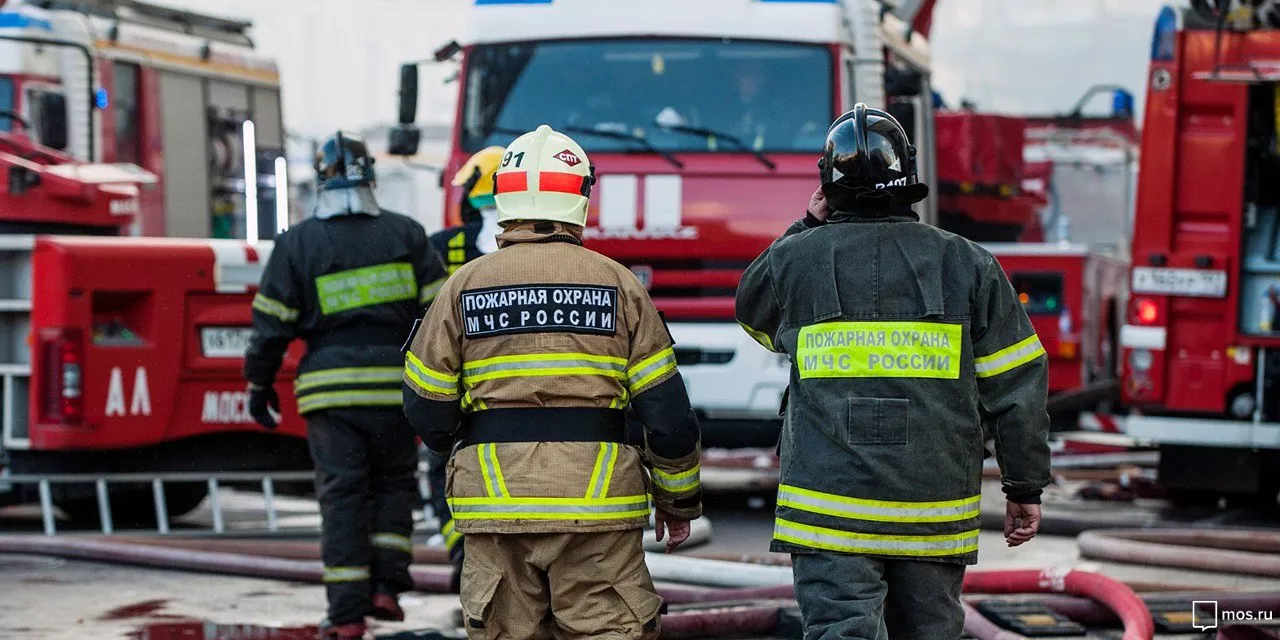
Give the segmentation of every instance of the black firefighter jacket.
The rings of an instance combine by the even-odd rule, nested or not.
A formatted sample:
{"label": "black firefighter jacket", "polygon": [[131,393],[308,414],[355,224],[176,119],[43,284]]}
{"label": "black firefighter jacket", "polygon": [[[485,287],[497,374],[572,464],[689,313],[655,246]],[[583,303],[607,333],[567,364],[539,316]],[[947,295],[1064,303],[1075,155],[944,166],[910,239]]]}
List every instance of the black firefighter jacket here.
{"label": "black firefighter jacket", "polygon": [[403,355],[400,349],[412,327],[442,286],[447,274],[420,224],[405,216],[384,211],[378,216],[359,214],[307,219],[277,236],[253,304],[253,332],[243,372],[251,383],[266,386],[273,382],[289,343],[296,338],[306,341],[307,349],[294,384],[300,414],[324,409],[400,405]]}
{"label": "black firefighter jacket", "polygon": [[736,294],[737,318],[752,337],[771,350],[791,356],[789,403],[781,441],[781,474],[772,550],[787,552],[825,551],[891,557],[976,563],[979,528],[979,501],[985,429],[994,439],[1005,492],[1013,501],[1036,503],[1049,478],[1046,355],[1004,272],[989,251],[963,238],[916,221],[913,213],[862,216],[836,213],[829,224],[815,225],[811,217],[796,223],[747,269]]}

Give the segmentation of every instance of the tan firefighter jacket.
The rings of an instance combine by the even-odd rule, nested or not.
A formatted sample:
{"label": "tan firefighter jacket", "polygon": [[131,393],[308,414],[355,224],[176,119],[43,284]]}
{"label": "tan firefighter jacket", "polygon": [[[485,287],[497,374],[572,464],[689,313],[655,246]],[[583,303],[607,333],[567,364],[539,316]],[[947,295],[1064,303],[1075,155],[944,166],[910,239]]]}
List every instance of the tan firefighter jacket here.
{"label": "tan firefighter jacket", "polygon": [[[699,433],[676,362],[670,335],[642,285],[626,268],[581,246],[578,228],[558,223],[540,222],[511,226],[498,238],[502,249],[464,265],[447,281],[409,344],[404,375],[406,412],[423,441],[435,452],[455,451],[449,465],[447,492],[457,530],[465,534],[606,531],[643,527],[653,506],[672,515],[691,519],[700,516]],[[625,408],[632,406],[645,425],[645,443],[627,444]]]}

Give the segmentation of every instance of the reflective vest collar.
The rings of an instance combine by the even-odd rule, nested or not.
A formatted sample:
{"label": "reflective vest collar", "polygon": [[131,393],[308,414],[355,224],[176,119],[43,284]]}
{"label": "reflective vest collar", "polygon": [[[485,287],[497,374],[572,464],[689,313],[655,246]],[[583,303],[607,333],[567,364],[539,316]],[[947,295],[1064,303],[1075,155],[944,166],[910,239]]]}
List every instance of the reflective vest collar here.
{"label": "reflective vest collar", "polygon": [[547,221],[520,221],[505,225],[505,229],[497,238],[499,247],[505,247],[512,244],[525,243],[565,242],[582,245],[582,228],[577,226],[559,222]]}

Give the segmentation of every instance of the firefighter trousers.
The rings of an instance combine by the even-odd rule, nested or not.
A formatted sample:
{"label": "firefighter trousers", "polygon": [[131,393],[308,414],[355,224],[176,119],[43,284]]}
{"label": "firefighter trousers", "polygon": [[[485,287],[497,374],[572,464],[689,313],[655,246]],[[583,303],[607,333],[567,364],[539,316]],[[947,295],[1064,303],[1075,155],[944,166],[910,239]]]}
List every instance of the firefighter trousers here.
{"label": "firefighter trousers", "polygon": [[467,534],[461,589],[461,600],[469,640],[551,640],[608,639],[617,640],[656,640],[660,631],[659,615],[664,603],[656,593],[646,565],[641,542],[642,529],[615,532],[535,534]]}
{"label": "firefighter trousers", "polygon": [[307,414],[309,448],[316,466],[316,484],[322,519],[321,541],[329,619],[334,625],[362,621],[372,610],[372,596],[375,590],[396,594],[413,588],[408,566],[411,561],[412,508],[420,501],[414,476],[417,463],[417,450],[413,431],[398,408],[357,408],[320,411]]}
{"label": "firefighter trousers", "polygon": [[965,565],[945,562],[887,558],[831,553],[793,553],[795,589],[804,624],[804,640],[958,640],[963,633],[964,613],[960,598]]}

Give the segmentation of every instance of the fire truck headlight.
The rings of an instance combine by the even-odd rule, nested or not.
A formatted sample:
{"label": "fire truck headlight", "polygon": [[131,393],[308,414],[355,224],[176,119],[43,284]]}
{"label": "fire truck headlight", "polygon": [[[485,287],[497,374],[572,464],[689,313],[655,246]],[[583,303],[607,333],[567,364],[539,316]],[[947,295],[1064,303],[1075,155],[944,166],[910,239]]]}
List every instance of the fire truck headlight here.
{"label": "fire truck headlight", "polygon": [[1144,373],[1150,370],[1153,364],[1154,358],[1150,350],[1146,349],[1135,349],[1130,352],[1129,361],[1130,369],[1135,372]]}

